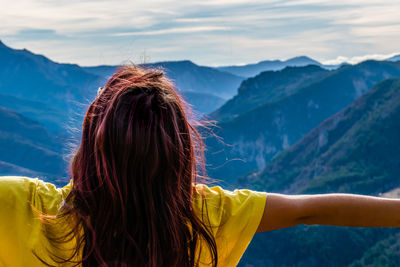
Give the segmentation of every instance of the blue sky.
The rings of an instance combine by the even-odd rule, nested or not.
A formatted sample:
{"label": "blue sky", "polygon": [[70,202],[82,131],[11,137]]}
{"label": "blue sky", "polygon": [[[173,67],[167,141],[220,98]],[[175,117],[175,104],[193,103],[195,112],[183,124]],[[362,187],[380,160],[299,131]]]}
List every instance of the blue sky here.
{"label": "blue sky", "polygon": [[250,63],[268,59],[284,59],[301,55],[307,55],[325,63],[338,63],[342,61],[358,62],[366,58],[381,59],[400,52],[400,0],[337,0],[333,1],[311,0],[213,0],[162,0],[116,0],[112,1],[88,0],[2,0],[2,6],[8,6],[0,10],[0,39],[12,48],[26,48],[36,53],[43,54],[58,62],[77,63],[83,65],[118,64],[129,60],[136,63],[172,60],[190,59],[199,64],[212,66]]}

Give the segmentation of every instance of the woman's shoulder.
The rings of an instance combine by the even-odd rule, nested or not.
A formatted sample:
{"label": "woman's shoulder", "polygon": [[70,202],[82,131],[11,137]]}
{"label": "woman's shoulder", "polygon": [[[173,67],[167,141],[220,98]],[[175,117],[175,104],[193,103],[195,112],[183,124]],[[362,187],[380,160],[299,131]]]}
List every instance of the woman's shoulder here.
{"label": "woman's shoulder", "polygon": [[265,206],[267,195],[266,193],[247,189],[226,190],[219,186],[214,186],[210,187],[203,184],[198,184],[194,186],[193,203],[195,212],[202,217],[206,214],[210,218],[212,223],[219,225],[227,224],[228,221],[233,221],[239,219],[243,221],[250,219],[255,220],[260,219]]}
{"label": "woman's shoulder", "polygon": [[37,178],[24,177],[18,176],[0,176],[0,237],[0,266],[2,262],[6,266],[42,266],[41,262],[37,259],[32,251],[35,250],[35,253],[45,253],[47,248],[43,246],[47,243],[45,238],[40,217],[44,213],[50,215],[56,214],[62,202],[63,198],[64,189],[58,188],[54,185]]}
{"label": "woman's shoulder", "polygon": [[255,233],[263,215],[267,197],[267,193],[246,189],[226,190],[219,186],[210,187],[202,184],[199,184],[194,187],[193,202],[195,213],[204,224],[210,229],[214,236],[217,244],[219,260],[225,266],[236,266]]}
{"label": "woman's shoulder", "polygon": [[37,186],[39,179],[19,176],[0,176],[0,200],[2,204],[9,203],[9,204],[13,203],[16,204],[20,202],[26,203],[27,200],[32,201],[36,191]]}
{"label": "woman's shoulder", "polygon": [[68,195],[67,187],[61,188],[57,188],[54,184],[46,182],[38,178],[34,178],[21,176],[0,176],[0,200],[1,204],[11,207],[18,205],[22,205],[24,206],[29,205],[42,212],[50,214],[56,213],[62,201]]}
{"label": "woman's shoulder", "polygon": [[230,206],[232,205],[245,204],[246,201],[265,202],[267,196],[266,192],[257,191],[248,189],[240,189],[228,190],[224,189],[220,186],[213,186],[211,187],[207,185],[203,184],[197,184],[194,186],[193,195],[194,201],[202,201],[204,200],[211,201],[213,204],[218,203],[221,205],[226,205]]}

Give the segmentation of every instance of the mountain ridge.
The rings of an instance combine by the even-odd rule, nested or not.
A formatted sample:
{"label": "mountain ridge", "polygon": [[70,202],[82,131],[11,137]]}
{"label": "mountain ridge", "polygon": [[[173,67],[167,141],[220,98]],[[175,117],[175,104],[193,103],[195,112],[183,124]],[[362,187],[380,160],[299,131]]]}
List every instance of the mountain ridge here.
{"label": "mountain ridge", "polygon": [[374,61],[370,60],[351,66],[345,66],[329,73],[326,77],[300,89],[295,93],[277,101],[258,106],[230,120],[219,123],[212,130],[219,138],[210,137],[205,140],[208,148],[206,155],[209,165],[208,171],[210,176],[217,179],[226,181],[231,184],[239,177],[249,172],[264,168],[267,163],[280,151],[292,145],[324,120],[347,106],[354,100],[370,89],[378,82],[391,77],[400,77],[400,62]]}
{"label": "mountain ridge", "polygon": [[[222,98],[227,99],[235,95],[238,87],[244,78],[236,75],[220,71],[212,67],[202,66],[196,64],[189,60],[180,60],[178,61],[166,61],[151,63],[140,64],[140,66],[151,68],[160,68],[165,71],[167,76],[176,84],[178,90],[185,92],[186,91],[208,94]],[[114,73],[118,66],[106,65],[101,66],[91,67],[83,67],[83,69],[93,74],[102,75],[106,79]]]}
{"label": "mountain ridge", "polygon": [[286,60],[264,60],[257,63],[252,63],[244,65],[223,66],[217,67],[217,69],[248,78],[253,77],[262,72],[267,71],[278,71],[283,69],[286,67],[302,67],[310,65],[315,65],[328,70],[333,70],[338,68],[343,64],[337,65],[325,65],[307,56],[298,56],[296,57],[290,58]]}
{"label": "mountain ridge", "polygon": [[294,93],[299,89],[317,80],[325,77],[330,72],[320,67],[315,65],[307,65],[309,66],[295,67],[285,67],[284,69],[276,71],[264,71],[254,77],[244,80],[238,89],[238,93],[223,105],[208,116],[209,119],[221,122],[233,119],[241,114],[253,109],[262,104],[271,103]]}

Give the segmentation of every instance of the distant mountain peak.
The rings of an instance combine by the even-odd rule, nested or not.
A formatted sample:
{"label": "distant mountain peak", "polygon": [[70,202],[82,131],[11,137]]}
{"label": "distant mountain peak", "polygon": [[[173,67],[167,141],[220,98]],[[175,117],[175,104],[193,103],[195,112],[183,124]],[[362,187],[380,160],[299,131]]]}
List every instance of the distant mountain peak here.
{"label": "distant mountain peak", "polygon": [[[281,63],[282,61],[278,59],[274,59],[276,60],[264,60],[257,62],[259,63],[251,64],[247,64],[250,65],[254,65],[266,63]],[[244,65],[242,66],[247,66],[245,65]]]}
{"label": "distant mountain peak", "polygon": [[190,60],[181,60],[179,61],[170,61],[175,63],[179,63],[189,66],[199,66],[192,61]]}
{"label": "distant mountain peak", "polygon": [[311,58],[307,56],[303,55],[299,56],[297,56],[290,59],[288,60],[307,60],[316,61]]}
{"label": "distant mountain peak", "polygon": [[175,62],[180,62],[185,63],[196,64],[194,63],[190,60],[180,60],[182,61],[177,61]]}
{"label": "distant mountain peak", "polygon": [[304,56],[299,56],[292,58],[289,59],[284,62],[291,63],[296,63],[303,64],[308,63],[317,65],[321,65],[321,63],[307,56],[306,56],[302,55]]}
{"label": "distant mountain peak", "polygon": [[163,61],[150,63],[146,63],[143,65],[150,65],[161,64],[178,63],[192,65],[196,65],[195,63],[190,60],[173,60],[169,61]]}

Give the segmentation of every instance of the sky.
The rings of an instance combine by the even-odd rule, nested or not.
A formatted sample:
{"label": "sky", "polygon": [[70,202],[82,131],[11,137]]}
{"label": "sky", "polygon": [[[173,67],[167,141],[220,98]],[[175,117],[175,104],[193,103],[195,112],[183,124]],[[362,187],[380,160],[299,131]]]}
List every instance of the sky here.
{"label": "sky", "polygon": [[368,58],[383,59],[400,53],[400,1],[396,0],[217,0],[117,0],[109,1],[91,0],[1,0],[0,19],[0,40],[12,48],[25,48],[36,53],[44,55],[57,62],[74,63],[87,66],[91,65],[116,64],[131,62],[138,63],[189,59],[200,65],[218,66],[223,65],[237,65],[273,59],[286,59],[297,56],[306,55],[326,64],[336,64],[344,61],[355,63]]}

